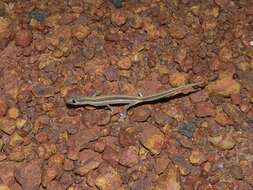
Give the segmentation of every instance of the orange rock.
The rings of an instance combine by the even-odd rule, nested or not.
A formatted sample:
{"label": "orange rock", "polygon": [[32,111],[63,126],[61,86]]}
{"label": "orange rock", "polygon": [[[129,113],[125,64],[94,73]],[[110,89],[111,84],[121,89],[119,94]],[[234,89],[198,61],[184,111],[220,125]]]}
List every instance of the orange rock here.
{"label": "orange rock", "polygon": [[15,41],[16,45],[23,47],[25,47],[29,46],[33,39],[33,35],[31,31],[29,30],[20,30],[16,33],[15,37]]}
{"label": "orange rock", "polygon": [[35,190],[39,189],[39,188],[41,181],[42,172],[40,164],[37,162],[33,161],[33,162],[24,163],[17,168],[15,172],[15,176],[17,180],[21,185],[23,189]]}
{"label": "orange rock", "polygon": [[139,160],[138,155],[138,148],[134,146],[131,146],[123,150],[120,154],[119,159],[119,163],[123,165],[124,166],[128,167],[132,167],[136,164],[137,164]]}
{"label": "orange rock", "polygon": [[164,141],[164,135],[159,129],[155,127],[150,125],[151,126],[146,126],[141,135],[141,141],[142,145],[148,149],[152,154],[159,154],[163,145]]}
{"label": "orange rock", "polygon": [[232,50],[226,47],[224,47],[220,50],[219,55],[219,59],[224,62],[228,62],[231,61],[232,57]]}
{"label": "orange rock", "polygon": [[198,150],[192,150],[190,157],[190,159],[189,157],[191,163],[195,165],[200,165],[206,161],[207,159],[204,153]]}
{"label": "orange rock", "polygon": [[225,113],[221,110],[217,109],[216,112],[215,117],[215,121],[221,125],[224,126],[233,124],[233,123],[226,113]]}
{"label": "orange rock", "polygon": [[72,29],[72,36],[76,38],[77,40],[82,41],[88,36],[91,32],[89,28],[89,27],[79,24],[79,25],[74,26]]}
{"label": "orange rock", "polygon": [[3,100],[5,99],[0,98],[0,117],[5,116],[6,112],[7,114],[8,107],[6,101]]}
{"label": "orange rock", "polygon": [[0,118],[0,130],[9,135],[10,135],[14,132],[16,128],[14,120],[8,119],[4,117]]}
{"label": "orange rock", "polygon": [[180,180],[180,176],[178,170],[174,167],[169,167],[171,168],[164,172],[164,174],[160,175],[156,182],[157,183],[153,189],[158,190],[181,190],[182,188]]}
{"label": "orange rock", "polygon": [[241,85],[229,75],[225,73],[226,74],[221,74],[219,79],[218,80],[211,83],[206,87],[209,94],[215,93],[216,94],[223,95],[221,96],[227,97],[231,96],[233,94],[238,94],[240,93]]}
{"label": "orange rock", "polygon": [[109,166],[103,168],[101,172],[96,178],[95,183],[99,190],[118,190],[120,187],[122,183],[121,177],[120,176],[117,171],[113,168]]}
{"label": "orange rock", "polygon": [[111,20],[112,24],[119,26],[121,26],[125,24],[127,19],[127,15],[126,12],[123,11],[119,9],[120,10],[114,10],[112,14],[111,15]]}
{"label": "orange rock", "polygon": [[129,58],[128,56],[123,58],[117,62],[118,67],[123,70],[129,70],[130,69],[132,65],[132,60],[131,62],[130,56]]}
{"label": "orange rock", "polygon": [[219,135],[214,137],[210,137],[208,138],[209,142],[210,142],[215,146],[224,150],[229,150],[233,148],[235,146],[236,142],[231,136],[231,134],[227,134],[225,135]]}
{"label": "orange rock", "polygon": [[13,119],[17,119],[19,115],[19,111],[18,108],[14,107],[13,107],[9,109],[8,112],[8,116]]}
{"label": "orange rock", "polygon": [[179,24],[172,24],[170,25],[169,26],[169,32],[172,37],[178,39],[182,39],[186,36],[187,32],[187,27],[185,25]]}
{"label": "orange rock", "polygon": [[212,116],[216,113],[215,112],[213,105],[209,102],[198,102],[195,107],[196,112],[195,112],[198,117],[201,117]]}
{"label": "orange rock", "polygon": [[169,77],[169,81],[172,86],[175,87],[186,84],[187,80],[187,76],[188,77],[186,73],[180,72],[174,72],[176,73],[172,73]]}

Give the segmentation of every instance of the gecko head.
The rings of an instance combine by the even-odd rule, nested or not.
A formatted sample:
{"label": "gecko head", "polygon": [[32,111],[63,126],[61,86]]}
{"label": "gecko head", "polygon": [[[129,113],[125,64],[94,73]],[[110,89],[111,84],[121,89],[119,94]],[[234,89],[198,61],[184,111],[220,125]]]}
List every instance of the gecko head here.
{"label": "gecko head", "polygon": [[72,106],[77,106],[78,104],[78,98],[74,97],[69,97],[71,98],[66,99],[66,104]]}

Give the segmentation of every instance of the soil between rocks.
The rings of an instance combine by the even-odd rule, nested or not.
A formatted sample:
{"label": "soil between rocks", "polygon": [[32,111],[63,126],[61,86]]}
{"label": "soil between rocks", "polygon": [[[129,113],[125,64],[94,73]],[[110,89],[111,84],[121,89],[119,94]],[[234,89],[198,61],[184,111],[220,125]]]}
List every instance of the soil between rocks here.
{"label": "soil between rocks", "polygon": [[[223,190],[227,189],[246,190],[253,189],[253,47],[253,3],[249,0],[208,0],[204,1],[176,0],[156,0],[134,1],[109,0],[27,1],[2,0],[0,4],[0,190],[172,190]],[[175,97],[165,101],[137,106],[128,110],[128,117],[124,120],[120,120],[121,106],[113,107],[112,111],[101,108],[84,107],[74,108],[67,107],[65,103],[66,98],[79,95],[91,96],[95,93],[99,95],[121,94],[136,95],[141,92],[144,96],[174,87],[203,80],[207,85],[197,92]]]}

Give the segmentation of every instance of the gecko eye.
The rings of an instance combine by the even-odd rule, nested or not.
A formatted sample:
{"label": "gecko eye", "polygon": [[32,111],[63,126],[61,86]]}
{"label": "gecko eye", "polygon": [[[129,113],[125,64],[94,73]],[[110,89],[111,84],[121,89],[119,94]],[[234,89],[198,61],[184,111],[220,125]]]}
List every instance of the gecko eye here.
{"label": "gecko eye", "polygon": [[70,101],[74,104],[77,102],[75,101],[77,100],[73,99]]}

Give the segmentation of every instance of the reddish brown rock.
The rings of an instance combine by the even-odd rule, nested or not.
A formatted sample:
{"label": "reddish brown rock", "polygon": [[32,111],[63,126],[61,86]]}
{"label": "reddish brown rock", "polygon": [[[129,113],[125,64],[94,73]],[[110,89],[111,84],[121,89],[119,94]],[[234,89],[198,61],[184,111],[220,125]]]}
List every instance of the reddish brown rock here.
{"label": "reddish brown rock", "polygon": [[102,155],[102,159],[108,162],[113,164],[114,163],[118,162],[119,160],[119,153],[111,147],[110,146],[106,146],[104,151]]}
{"label": "reddish brown rock", "polygon": [[125,24],[127,19],[127,15],[126,12],[123,11],[119,9],[120,10],[114,10],[111,15],[111,20],[112,24],[117,25],[115,26],[120,26]]}
{"label": "reddish brown rock", "polygon": [[125,130],[120,130],[119,137],[119,141],[120,145],[124,147],[128,146],[135,145],[136,141],[135,136],[133,131],[132,133],[130,128]]}
{"label": "reddish brown rock", "polygon": [[28,162],[30,163],[25,163],[19,166],[15,171],[15,177],[17,180],[21,185],[23,189],[35,190],[39,189],[39,184],[40,186],[41,180],[42,172],[40,164],[37,162]]}
{"label": "reddish brown rock", "polygon": [[216,109],[215,120],[216,122],[223,126],[229,125],[233,124],[232,120],[230,119],[226,113],[222,110]]}
{"label": "reddish brown rock", "polygon": [[31,31],[29,30],[20,30],[16,33],[15,37],[15,41],[16,45],[23,47],[29,46],[33,39],[33,35]]}
{"label": "reddish brown rock", "polygon": [[189,157],[191,163],[195,165],[200,165],[206,161],[207,161],[207,157],[206,156],[202,151],[198,150],[192,150],[190,157],[190,159]]}
{"label": "reddish brown rock", "polygon": [[232,52],[229,48],[225,47],[224,47],[220,50],[219,55],[219,59],[224,62],[228,62],[231,61],[232,56]]}
{"label": "reddish brown rock", "polygon": [[231,135],[232,134],[226,134],[224,135],[220,135],[212,137],[210,137],[208,138],[209,142],[210,142],[215,146],[224,150],[228,150],[233,149],[236,144],[236,142]]}
{"label": "reddish brown rock", "polygon": [[200,117],[212,116],[216,113],[215,112],[213,105],[209,102],[198,102],[195,107],[196,113],[197,116]]}
{"label": "reddish brown rock", "polygon": [[157,174],[160,174],[164,172],[168,165],[170,161],[169,160],[168,156],[164,154],[164,155],[161,156],[157,158],[155,165],[155,169]]}
{"label": "reddish brown rock", "polygon": [[6,94],[11,96],[12,98],[16,99],[18,94],[18,87],[19,89],[18,85],[20,81],[20,74],[18,74],[16,70],[12,69],[5,69],[4,71],[3,80],[4,86],[4,90]]}
{"label": "reddish brown rock", "polygon": [[147,148],[152,154],[159,154],[163,145],[164,141],[164,134],[157,128],[153,126],[149,125],[150,126],[145,126],[145,130],[144,128],[141,134],[141,140],[140,140],[143,146]]}
{"label": "reddish brown rock", "polygon": [[147,120],[150,116],[151,115],[151,111],[148,106],[140,106],[142,107],[138,107],[133,110],[133,114],[131,118],[133,120],[139,122],[143,122]]}
{"label": "reddish brown rock", "polygon": [[5,113],[6,115],[8,108],[8,104],[7,106],[6,100],[5,102],[3,98],[0,98],[0,117],[5,116]]}
{"label": "reddish brown rock", "polygon": [[170,25],[169,26],[169,32],[172,37],[178,39],[182,39],[186,36],[187,32],[187,27],[185,25],[181,24],[172,24]]}
{"label": "reddish brown rock", "polygon": [[14,107],[13,107],[9,109],[8,112],[8,117],[10,117],[12,119],[17,119],[19,117],[20,113],[18,108]]}
{"label": "reddish brown rock", "polygon": [[101,132],[102,132],[100,127],[95,127],[88,129],[84,129],[80,131],[76,134],[71,136],[70,139],[70,141],[74,143],[77,149],[80,149],[78,150],[85,148],[87,144],[88,143],[97,139],[101,134]]}
{"label": "reddish brown rock", "polygon": [[138,148],[133,146],[131,146],[123,150],[120,154],[119,159],[119,163],[124,166],[128,167],[132,167],[136,164],[137,164],[139,160],[138,153]]}
{"label": "reddish brown rock", "polygon": [[75,173],[82,176],[86,175],[87,173],[99,167],[99,166],[103,161],[100,154],[88,149],[86,150],[82,150],[84,151],[80,152],[79,158],[80,162],[80,165],[75,169]]}
{"label": "reddish brown rock", "polygon": [[4,117],[0,118],[0,130],[9,135],[10,135],[14,132],[16,128],[14,120],[8,119]]}
{"label": "reddish brown rock", "polygon": [[51,181],[51,182],[47,184],[46,188],[48,189],[46,190],[62,190],[63,188],[62,183],[61,185],[58,181],[54,180],[55,181]]}
{"label": "reddish brown rock", "polygon": [[221,95],[225,97],[228,97],[234,94],[240,93],[241,86],[240,83],[233,79],[231,75],[228,73],[223,73],[222,75],[221,73],[218,80],[211,83],[206,88],[209,94],[213,94],[212,93]]}
{"label": "reddish brown rock", "polygon": [[170,167],[164,174],[160,175],[156,182],[155,186],[154,184],[154,189],[159,190],[181,190],[182,188],[181,182],[180,180],[180,176],[178,170],[174,167]]}
{"label": "reddish brown rock", "polygon": [[187,74],[182,72],[174,72],[176,73],[172,73],[169,77],[169,81],[172,86],[175,87],[186,84],[187,80]]}
{"label": "reddish brown rock", "polygon": [[62,174],[63,170],[63,168],[64,156],[60,154],[54,154],[48,161],[48,165],[43,169],[42,182],[43,186],[47,186],[50,182],[51,181]]}
{"label": "reddish brown rock", "polygon": [[215,0],[215,3],[220,6],[223,7],[224,7],[231,1],[227,0]]}
{"label": "reddish brown rock", "polygon": [[130,69],[132,65],[132,61],[131,61],[130,57],[125,57],[121,59],[117,62],[117,64],[119,68],[120,69],[125,70],[129,70]]}
{"label": "reddish brown rock", "polygon": [[72,29],[72,36],[79,40],[79,41],[83,41],[91,32],[89,28],[89,27],[79,24],[79,25],[74,26]]}
{"label": "reddish brown rock", "polygon": [[96,178],[95,183],[99,190],[118,190],[120,187],[122,183],[122,180],[120,176],[117,171],[113,168],[109,166],[100,169],[100,173]]}

